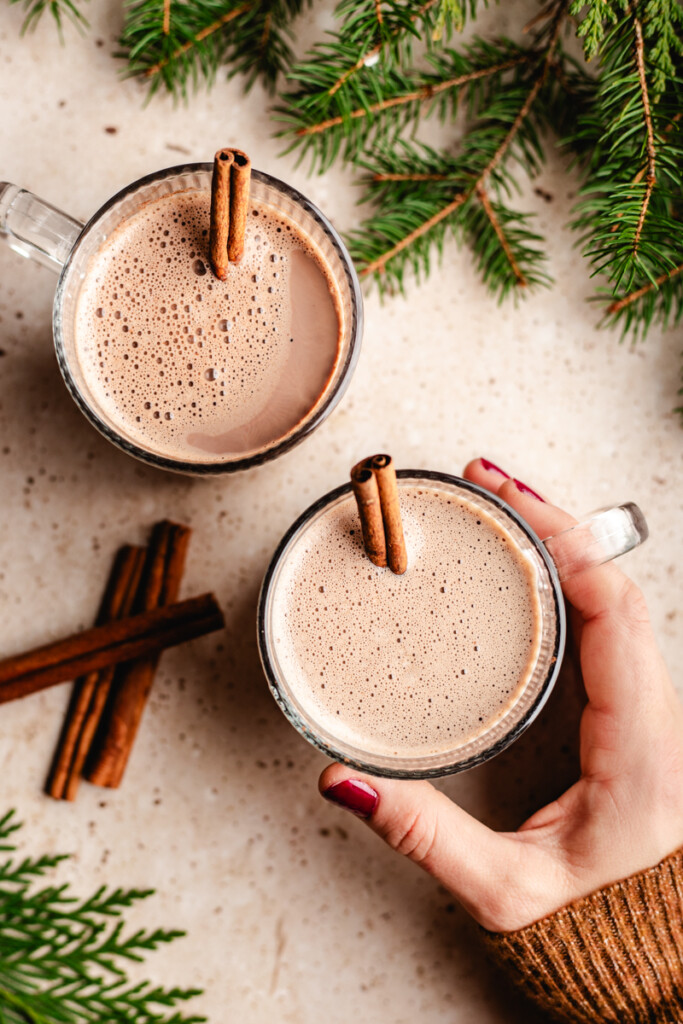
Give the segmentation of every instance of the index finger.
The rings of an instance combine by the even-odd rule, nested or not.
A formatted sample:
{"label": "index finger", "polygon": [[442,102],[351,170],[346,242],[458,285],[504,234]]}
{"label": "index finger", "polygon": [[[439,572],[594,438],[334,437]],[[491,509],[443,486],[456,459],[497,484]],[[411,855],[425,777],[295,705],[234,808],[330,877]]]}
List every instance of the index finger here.
{"label": "index finger", "polygon": [[[465,478],[495,493],[520,514],[542,540],[568,529],[578,521],[573,516],[540,497],[535,497],[529,490],[521,491],[518,482],[497,470],[488,469],[480,458],[469,463],[464,470]],[[587,622],[597,617],[615,614],[624,603],[633,604],[631,590],[635,586],[630,579],[613,564],[609,563],[585,571],[565,581],[561,586],[566,598]]]}
{"label": "index finger", "polygon": [[[644,599],[636,585],[613,564],[605,564],[582,572],[563,583],[563,592],[569,603],[579,612],[584,624],[581,643],[581,656],[585,688],[591,704],[604,709],[625,711],[646,692],[654,671],[660,664],[660,656],[651,629]],[[576,521],[572,516],[526,490],[521,490],[514,479],[488,469],[477,459],[465,468],[465,478],[495,492],[522,516],[542,539],[567,529]]]}

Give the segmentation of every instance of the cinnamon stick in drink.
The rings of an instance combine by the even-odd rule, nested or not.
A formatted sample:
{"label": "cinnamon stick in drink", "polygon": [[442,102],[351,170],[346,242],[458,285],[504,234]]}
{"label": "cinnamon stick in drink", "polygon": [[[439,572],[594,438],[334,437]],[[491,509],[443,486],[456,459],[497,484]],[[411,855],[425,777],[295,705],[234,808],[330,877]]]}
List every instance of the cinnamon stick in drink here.
{"label": "cinnamon stick in drink", "polygon": [[228,258],[230,263],[238,263],[242,258],[244,251],[246,228],[250,191],[251,169],[251,160],[242,150],[232,149],[233,159],[231,169],[229,234],[228,243]]}
{"label": "cinnamon stick in drink", "polygon": [[222,628],[224,624],[223,616],[213,594],[207,593],[194,598],[110,622],[0,662],[0,704],[26,696],[62,682],[66,682],[97,669],[142,657]]}
{"label": "cinnamon stick in drink", "polygon": [[[123,666],[117,673],[105,713],[103,726],[86,771],[86,777],[94,784],[115,788],[120,785],[153,683],[160,655],[153,654]],[[141,607],[146,610],[174,602],[178,594],[191,532],[188,527],[163,521],[155,527],[151,538],[141,597]]]}
{"label": "cinnamon stick in drink", "polygon": [[[75,681],[64,723],[46,785],[46,792],[54,798],[71,800],[75,799],[82,768],[93,737],[99,714],[113,677],[115,667],[111,666],[91,673]],[[114,619],[123,618],[130,614],[144,563],[144,548],[127,545],[118,550],[96,621],[97,626]]]}
{"label": "cinnamon stick in drink", "polygon": [[396,473],[391,456],[380,454],[363,460],[354,466],[351,472],[352,487],[359,511],[366,553],[373,563],[379,566],[388,565],[392,572],[402,575],[407,569],[407,555],[401,517]]}
{"label": "cinnamon stick in drink", "polygon": [[377,483],[385,533],[388,565],[394,574],[402,575],[407,570],[407,554],[402,523],[396,473],[392,457],[385,454],[378,454],[372,458],[372,467]]}
{"label": "cinnamon stick in drink", "polygon": [[215,154],[212,179],[210,225],[210,263],[215,276],[222,281],[226,281],[228,266],[228,244],[230,220],[231,185],[231,169],[234,158],[232,149],[223,148]]}
{"label": "cinnamon stick in drink", "polygon": [[363,460],[354,466],[351,472],[352,489],[357,502],[366,554],[375,565],[382,567],[387,565],[385,534],[377,479],[368,460]]}

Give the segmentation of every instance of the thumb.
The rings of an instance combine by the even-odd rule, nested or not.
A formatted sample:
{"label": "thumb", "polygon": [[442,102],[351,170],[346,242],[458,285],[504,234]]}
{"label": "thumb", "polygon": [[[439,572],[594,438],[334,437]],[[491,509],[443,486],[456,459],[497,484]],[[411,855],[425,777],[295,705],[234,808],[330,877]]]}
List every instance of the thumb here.
{"label": "thumb", "polygon": [[324,798],[345,808],[363,819],[394,850],[418,864],[449,890],[484,928],[504,930],[508,922],[519,918],[519,892],[515,879],[523,880],[525,873],[519,857],[523,850],[514,838],[495,832],[474,818],[426,781],[410,781],[380,778],[351,772],[345,765],[333,764],[322,773],[318,787]]}

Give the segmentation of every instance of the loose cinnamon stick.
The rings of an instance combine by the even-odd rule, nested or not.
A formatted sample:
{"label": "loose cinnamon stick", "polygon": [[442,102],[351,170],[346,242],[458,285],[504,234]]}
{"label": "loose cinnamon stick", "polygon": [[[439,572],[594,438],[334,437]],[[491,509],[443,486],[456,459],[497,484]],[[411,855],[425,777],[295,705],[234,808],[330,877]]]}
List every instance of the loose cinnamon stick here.
{"label": "loose cinnamon stick", "polygon": [[234,158],[232,150],[225,148],[215,154],[212,180],[210,226],[210,263],[215,276],[222,281],[226,280],[228,267],[228,245],[230,214],[231,186],[231,169]]}
{"label": "loose cinnamon stick", "polygon": [[387,565],[396,575],[405,573],[407,566],[407,553],[403,532],[395,468],[391,456],[380,454],[361,461],[351,471],[352,488],[358,505],[366,553],[373,563],[379,566]]}
{"label": "loose cinnamon stick", "polygon": [[[105,724],[87,768],[86,776],[91,783],[116,789],[120,785],[152,686],[160,655],[157,653],[122,666],[117,674],[105,714]],[[165,522],[157,525],[151,539],[142,600],[145,609],[173,602],[177,597],[183,572],[191,531],[187,527]]]}
{"label": "loose cinnamon stick", "polygon": [[233,159],[231,167],[230,206],[228,249],[228,258],[231,263],[238,263],[242,258],[244,250],[246,227],[250,193],[251,161],[247,154],[237,149],[232,149]]}
{"label": "loose cinnamon stick", "polygon": [[[75,681],[69,705],[46,785],[46,792],[54,798],[75,800],[81,769],[93,735],[93,704],[102,697],[113,677],[113,666],[89,674]],[[138,586],[144,560],[144,549],[127,545],[118,550],[96,621],[96,626],[129,615]]]}
{"label": "loose cinnamon stick", "polygon": [[364,460],[353,467],[351,474],[352,487],[358,506],[365,550],[371,561],[378,566],[383,567],[387,565],[386,544],[377,478],[370,465],[368,460]]}
{"label": "loose cinnamon stick", "polygon": [[213,594],[207,593],[194,598],[104,624],[0,662],[0,703],[20,698],[59,683],[68,681],[95,670],[157,652],[221,628],[224,624],[223,616]]}
{"label": "loose cinnamon stick", "polygon": [[407,566],[407,554],[401,516],[396,473],[392,457],[383,453],[372,457],[372,468],[377,482],[387,548],[387,562],[392,572],[399,575],[405,573]]}
{"label": "loose cinnamon stick", "polygon": [[[111,666],[100,671],[97,684],[93,692],[87,715],[85,719],[64,792],[64,799],[75,800],[78,786],[89,753],[97,731],[116,671],[116,666]],[[134,605],[145,561],[145,549],[140,547],[138,561],[134,578],[131,581],[130,591],[126,599],[124,614],[129,614]]]}

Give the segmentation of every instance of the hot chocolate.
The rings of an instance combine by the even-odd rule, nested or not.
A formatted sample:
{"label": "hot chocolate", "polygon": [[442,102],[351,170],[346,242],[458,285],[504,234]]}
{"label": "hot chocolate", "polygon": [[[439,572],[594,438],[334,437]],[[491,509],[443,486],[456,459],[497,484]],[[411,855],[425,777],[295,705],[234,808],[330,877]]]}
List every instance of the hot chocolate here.
{"label": "hot chocolate", "polygon": [[227,462],[268,449],[293,431],[324,401],[339,357],[341,332],[341,306],[338,291],[319,251],[281,212],[263,203],[251,202],[243,261],[230,267],[226,283],[214,278],[207,259],[210,191],[179,191],[143,205],[108,238],[92,260],[79,294],[74,344],[82,375],[97,407],[134,443],[155,454],[190,463]]}
{"label": "hot chocolate", "polygon": [[420,758],[456,749],[492,729],[516,703],[532,675],[540,651],[542,627],[536,567],[501,523],[464,497],[435,485],[402,485],[399,498],[410,564],[404,576],[374,566],[365,555],[353,496],[327,507],[300,535],[288,551],[272,595],[270,639],[280,678],[286,679],[290,696],[308,721],[343,745],[363,751],[366,756]]}

